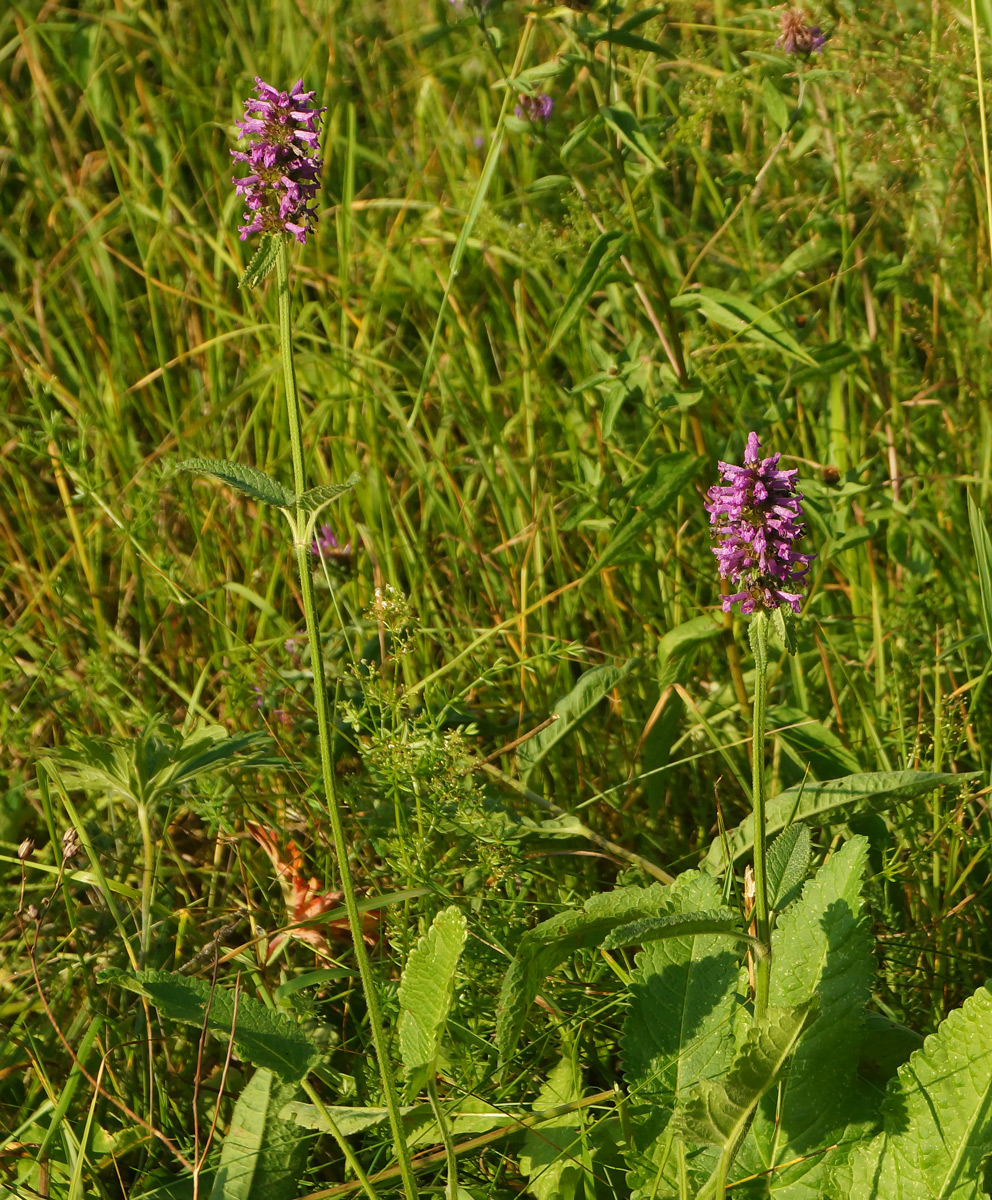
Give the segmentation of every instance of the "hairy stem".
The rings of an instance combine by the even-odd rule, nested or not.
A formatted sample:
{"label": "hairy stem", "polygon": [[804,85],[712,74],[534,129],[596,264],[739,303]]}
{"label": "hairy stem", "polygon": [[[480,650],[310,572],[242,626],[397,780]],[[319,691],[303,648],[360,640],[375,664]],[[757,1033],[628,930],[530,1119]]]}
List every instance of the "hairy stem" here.
{"label": "hairy stem", "polygon": [[[332,753],[332,722],[324,672],[320,634],[308,547],[304,539],[305,513],[298,507],[293,521],[295,550],[313,673],[314,701],[316,709],[323,785],[343,896],[367,1009],[373,1044],[389,1116],[391,1130],[407,1200],[416,1200],[417,1192],[408,1147],[403,1133],[399,1099],[388,1061],[386,1041],[376,985],[363,939],[363,929],[349,863],[348,848],[341,809],[336,792]],[[305,489],[301,410],[293,360],[291,329],[288,246],[284,238],[280,243],[277,262],[280,340],[291,440],[295,491],[299,496]]]}
{"label": "hairy stem", "polygon": [[[766,788],[765,755],[767,642],[768,619],[766,613],[757,613],[750,623],[749,634],[755,662],[755,684],[752,717],[752,795],[754,830],[755,920],[757,940],[770,951],[770,926],[767,887],[766,852]],[[770,978],[770,954],[757,955],[755,991],[755,1019],[761,1019],[767,1010]]]}

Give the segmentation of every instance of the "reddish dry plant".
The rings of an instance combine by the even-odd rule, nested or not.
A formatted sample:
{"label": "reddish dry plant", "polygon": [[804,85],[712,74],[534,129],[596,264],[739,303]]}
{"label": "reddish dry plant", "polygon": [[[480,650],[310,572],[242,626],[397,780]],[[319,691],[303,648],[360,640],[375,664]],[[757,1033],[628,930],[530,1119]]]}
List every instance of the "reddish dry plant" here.
{"label": "reddish dry plant", "polygon": [[[274,832],[256,823],[247,822],[247,830],[268,856],[275,870],[289,916],[290,926],[269,941],[266,960],[270,960],[280,945],[290,937],[309,943],[318,956],[334,962],[329,941],[350,942],[351,934],[347,918],[324,919],[328,913],[342,906],[343,892],[324,890],[316,877],[306,879],[303,873],[303,857],[295,842],[291,840],[286,844],[287,857],[283,857]],[[373,946],[379,938],[379,914],[369,912],[362,915],[363,941]],[[318,921],[324,924],[326,933],[306,925]]]}

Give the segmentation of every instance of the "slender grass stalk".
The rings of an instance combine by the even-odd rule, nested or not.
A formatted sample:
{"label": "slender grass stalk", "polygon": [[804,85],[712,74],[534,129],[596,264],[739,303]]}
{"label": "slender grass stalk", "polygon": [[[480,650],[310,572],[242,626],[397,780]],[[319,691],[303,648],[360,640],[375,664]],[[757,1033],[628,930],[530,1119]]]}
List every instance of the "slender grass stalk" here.
{"label": "slender grass stalk", "polygon": [[[408,1200],[416,1200],[417,1192],[408,1147],[403,1133],[399,1098],[389,1066],[385,1034],[375,981],[363,939],[363,931],[354,884],[350,873],[348,850],[341,809],[336,793],[332,755],[331,715],[323,666],[322,650],[308,546],[303,534],[306,527],[306,513],[297,505],[293,518],[294,544],[313,673],[314,700],[317,716],[323,788],[338,863],[339,877],[367,1009],[371,1034],[405,1194]],[[277,262],[277,276],[280,341],[293,463],[294,486],[298,496],[305,490],[301,409],[294,365],[292,344],[288,246],[285,238],[280,241]]]}

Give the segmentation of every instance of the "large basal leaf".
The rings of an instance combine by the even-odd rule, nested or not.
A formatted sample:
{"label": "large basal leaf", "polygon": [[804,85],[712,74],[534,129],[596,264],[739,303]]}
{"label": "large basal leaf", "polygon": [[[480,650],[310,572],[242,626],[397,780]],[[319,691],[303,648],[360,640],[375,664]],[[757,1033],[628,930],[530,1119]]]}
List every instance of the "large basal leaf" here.
{"label": "large basal leaf", "polygon": [[[724,1075],[735,1053],[734,1018],[740,1013],[747,984],[737,948],[723,936],[690,932],[683,936],[650,942],[638,954],[630,988],[630,1000],[621,1038],[621,1059],[628,1095],[636,1149],[629,1155],[631,1188],[634,1195],[666,1196],[665,1187],[675,1187],[676,1156],[669,1146],[666,1128],[679,1100],[696,1081]],[[714,878],[699,872],[685,872],[665,893],[671,910],[682,915],[719,907],[720,890]],[[694,1173],[708,1174],[716,1157],[708,1150],[695,1156]]]}
{"label": "large basal leaf", "polygon": [[[877,812],[901,802],[910,801],[942,787],[959,788],[976,778],[979,773],[951,774],[909,770],[859,773],[835,780],[795,786],[769,800],[767,807],[767,832],[770,837],[797,820],[819,825],[843,822],[855,814]],[[727,835],[730,861],[735,865],[753,853],[753,818],[749,816],[743,823]],[[722,837],[712,843],[704,864],[705,869],[718,874],[727,866]]]}
{"label": "large basal leaf", "polygon": [[600,666],[584,672],[570,691],[554,703],[553,715],[558,718],[551,724],[523,743],[516,754],[521,773],[526,774],[542,761],[556,744],[568,736],[593,709],[624,679],[637,664],[636,658],[618,667]]}
{"label": "large basal leaf", "polygon": [[281,1119],[280,1112],[297,1094],[296,1086],[283,1083],[270,1071],[259,1068],[251,1078],[236,1102],[230,1126],[221,1151],[219,1166],[209,1200],[291,1200],[300,1193],[300,1181],[306,1165],[306,1145],[301,1131],[295,1123]]}
{"label": "large basal leaf", "polygon": [[293,508],[296,503],[295,494],[257,468],[231,461],[195,458],[178,463],[175,470],[192,473],[217,479],[256,500],[284,508]]}
{"label": "large basal leaf", "polygon": [[659,670],[658,686],[661,691],[675,682],[684,682],[688,665],[699,646],[714,639],[722,633],[724,627],[707,615],[691,619],[668,631],[660,640],[658,647],[658,660]]}
{"label": "large basal leaf", "polygon": [[[550,1118],[535,1129],[527,1130],[519,1160],[520,1173],[528,1180],[527,1191],[538,1200],[573,1200],[582,1177],[581,1146],[582,1114],[581,1110]],[[581,1080],[575,1062],[567,1055],[554,1068],[541,1088],[533,1107],[534,1112],[538,1113],[577,1101],[581,1098]]]}
{"label": "large basal leaf", "polygon": [[819,1015],[800,1042],[781,1088],[760,1107],[750,1137],[736,1160],[741,1176],[767,1172],[769,1193],[782,1200],[804,1200],[821,1192],[831,1171],[850,1155],[855,1140],[871,1130],[875,1108],[857,1074],[873,968],[872,948],[866,919],[862,916],[860,890],[867,857],[867,840],[856,836],[831,857],[806,884],[800,899],[780,917],[772,939],[771,1004],[787,1008],[814,1004]]}
{"label": "large basal leaf", "polygon": [[564,912],[540,924],[523,935],[503,981],[497,1009],[496,1042],[501,1062],[506,1062],[514,1053],[530,1006],[546,976],[574,952],[582,948],[598,946],[604,935],[614,928],[639,917],[656,915],[666,909],[666,889],[656,884],[646,888],[630,887],[596,895],[587,900],[581,909]]}
{"label": "large basal leaf", "polygon": [[811,1016],[810,1005],[798,1006],[770,1006],[765,1016],[750,1027],[725,1079],[704,1079],[690,1088],[677,1113],[676,1124],[687,1142],[714,1146],[722,1150],[737,1145],[746,1132],[761,1098],[778,1079],[786,1062],[796,1046]]}
{"label": "large basal leaf", "polygon": [[234,1048],[240,1058],[258,1067],[272,1071],[287,1083],[299,1083],[321,1056],[321,1052],[290,1017],[270,1010],[257,1000],[243,993],[236,995],[225,987],[212,986],[207,981],[158,970],[130,972],[111,967],[99,975],[100,983],[112,983],[144,997],[168,1019],[202,1028],[205,1021],[208,1029],[222,1039],[229,1038],[234,1028]]}
{"label": "large basal leaf", "polygon": [[410,953],[399,987],[400,1013],[398,1028],[400,1051],[403,1063],[409,1075],[433,1071],[453,995],[456,970],[467,937],[467,922],[461,911],[454,905],[441,911]]}
{"label": "large basal leaf", "polygon": [[701,460],[685,451],[660,457],[648,468],[631,493],[612,533],[610,541],[589,572],[591,576],[612,565],[653,526],[687,486],[695,475]]}
{"label": "large basal leaf", "polygon": [[897,1078],[891,1081],[883,1106],[884,1131],[854,1156],[853,1183],[848,1194],[852,1200],[983,1200],[987,1194],[984,1185],[984,1163],[992,1149],[992,994],[987,983],[948,1017],[898,1071]]}

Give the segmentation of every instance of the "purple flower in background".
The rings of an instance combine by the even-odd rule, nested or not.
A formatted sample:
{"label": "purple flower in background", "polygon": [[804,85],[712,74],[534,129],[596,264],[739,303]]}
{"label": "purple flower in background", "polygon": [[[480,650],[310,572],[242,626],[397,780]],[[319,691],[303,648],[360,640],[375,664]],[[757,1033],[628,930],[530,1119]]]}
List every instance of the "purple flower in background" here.
{"label": "purple flower in background", "polygon": [[553,100],[549,95],[542,93],[521,94],[514,110],[515,116],[522,120],[528,119],[534,123],[547,124],[553,110]]}
{"label": "purple flower in background", "polygon": [[311,545],[310,550],[315,557],[345,563],[351,559],[351,543],[349,542],[342,548],[330,525],[324,522]]}
{"label": "purple flower in background", "polygon": [[801,55],[808,58],[810,54],[821,51],[827,39],[818,26],[808,24],[807,14],[799,10],[786,10],[781,13],[781,34],[775,44],[788,54]]}
{"label": "purple flower in background", "polygon": [[741,612],[773,611],[786,602],[798,614],[810,561],[816,556],[798,552],[794,546],[805,533],[802,518],[802,495],[794,487],[798,470],[778,470],[779,454],[762,459],[759,439],[754,432],[749,433],[743,466],[719,462],[720,473],[727,486],[715,485],[709,489],[707,507],[715,536],[722,540],[714,548],[721,576],[730,580],[740,590],[723,598],[723,610],[729,612],[733,604],[741,601]]}
{"label": "purple flower in background", "polygon": [[312,230],[315,211],[311,204],[317,194],[322,161],[318,153],[318,122],[323,109],[312,104],[314,92],[304,92],[301,78],[290,92],[281,92],[256,77],[256,97],[244,101],[245,119],[236,122],[242,137],[249,139],[248,152],[231,150],[233,160],[248,164],[249,174],[234,181],[237,192],[244,196],[247,207],[239,230],[242,241],[256,233],[284,231],[293,235],[303,244]]}

